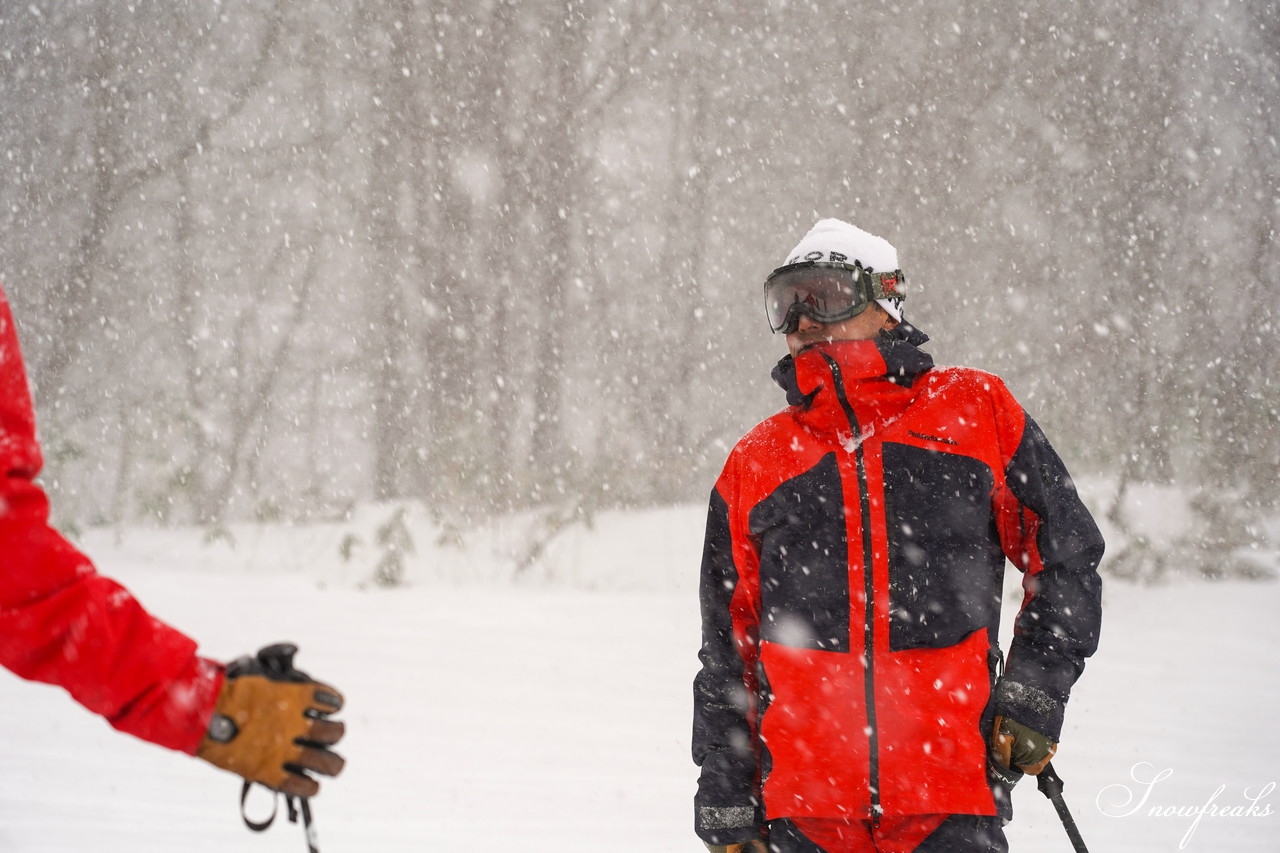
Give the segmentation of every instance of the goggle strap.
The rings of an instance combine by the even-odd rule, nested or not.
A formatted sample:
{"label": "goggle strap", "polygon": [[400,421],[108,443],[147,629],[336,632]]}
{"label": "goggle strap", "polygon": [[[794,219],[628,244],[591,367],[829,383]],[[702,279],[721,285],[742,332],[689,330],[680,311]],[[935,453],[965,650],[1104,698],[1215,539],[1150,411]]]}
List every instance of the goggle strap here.
{"label": "goggle strap", "polygon": [[904,299],[903,287],[905,279],[901,270],[896,270],[892,272],[874,273],[862,272],[862,278],[865,283],[866,291],[871,301],[882,299]]}

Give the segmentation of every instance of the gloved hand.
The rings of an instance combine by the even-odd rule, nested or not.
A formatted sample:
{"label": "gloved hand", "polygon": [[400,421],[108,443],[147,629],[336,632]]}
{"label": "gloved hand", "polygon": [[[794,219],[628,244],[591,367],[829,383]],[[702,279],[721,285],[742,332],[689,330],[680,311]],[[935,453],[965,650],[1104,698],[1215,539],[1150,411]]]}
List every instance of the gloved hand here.
{"label": "gloved hand", "polygon": [[998,759],[1004,767],[1008,768],[1012,765],[1030,775],[1039,775],[1057,750],[1057,744],[1044,735],[1007,717],[996,716],[993,727],[992,738],[992,747]]}
{"label": "gloved hand", "polygon": [[240,658],[230,664],[208,730],[196,754],[209,763],[286,794],[303,797],[315,796],[320,786],[306,771],[335,776],[343,769],[345,760],[327,748],[340,740],[346,730],[343,723],[326,718],[341,709],[344,698],[334,687],[317,682],[292,666],[296,645],[282,644],[262,648],[254,658]]}
{"label": "gloved hand", "polygon": [[707,844],[705,845],[711,853],[768,853],[768,848],[764,841],[760,839],[754,839],[749,841],[727,845],[715,845]]}

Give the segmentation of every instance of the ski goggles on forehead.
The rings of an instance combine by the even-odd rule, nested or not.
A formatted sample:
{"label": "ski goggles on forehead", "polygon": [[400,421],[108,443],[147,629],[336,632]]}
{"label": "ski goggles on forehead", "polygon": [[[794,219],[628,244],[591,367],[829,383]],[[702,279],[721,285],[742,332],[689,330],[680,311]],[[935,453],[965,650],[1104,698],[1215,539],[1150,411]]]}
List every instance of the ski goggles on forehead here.
{"label": "ski goggles on forehead", "polygon": [[822,324],[842,322],[860,314],[876,299],[903,299],[903,276],[900,270],[887,273],[868,272],[858,263],[853,264],[815,261],[806,261],[777,268],[767,279],[764,288],[767,318],[772,332],[789,334],[796,331],[802,314]]}

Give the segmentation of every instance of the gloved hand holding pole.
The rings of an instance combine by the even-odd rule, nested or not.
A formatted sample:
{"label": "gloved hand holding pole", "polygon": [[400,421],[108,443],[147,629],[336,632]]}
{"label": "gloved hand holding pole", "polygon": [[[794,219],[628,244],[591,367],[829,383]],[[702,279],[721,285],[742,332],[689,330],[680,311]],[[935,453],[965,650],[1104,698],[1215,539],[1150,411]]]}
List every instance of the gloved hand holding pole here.
{"label": "gloved hand holding pole", "polygon": [[206,736],[196,753],[201,759],[287,795],[311,798],[319,791],[319,784],[309,773],[336,776],[344,767],[344,760],[330,749],[346,732],[343,722],[328,719],[344,705],[341,693],[292,667],[297,646],[281,644],[262,648],[254,658],[244,657],[231,663]]}

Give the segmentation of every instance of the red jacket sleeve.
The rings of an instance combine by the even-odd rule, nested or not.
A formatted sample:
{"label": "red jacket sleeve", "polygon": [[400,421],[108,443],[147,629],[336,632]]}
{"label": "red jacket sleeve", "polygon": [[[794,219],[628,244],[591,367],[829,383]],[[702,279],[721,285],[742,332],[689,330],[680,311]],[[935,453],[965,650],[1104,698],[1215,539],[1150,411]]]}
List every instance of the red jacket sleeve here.
{"label": "red jacket sleeve", "polygon": [[0,664],[23,678],[63,686],[82,706],[106,718],[113,727],[168,748],[194,753],[202,738],[223,680],[221,665],[197,656],[195,642],[149,615],[124,587],[97,573],[90,561],[48,525],[48,498],[35,481],[43,462],[35,433],[34,414],[11,311],[0,288]]}

